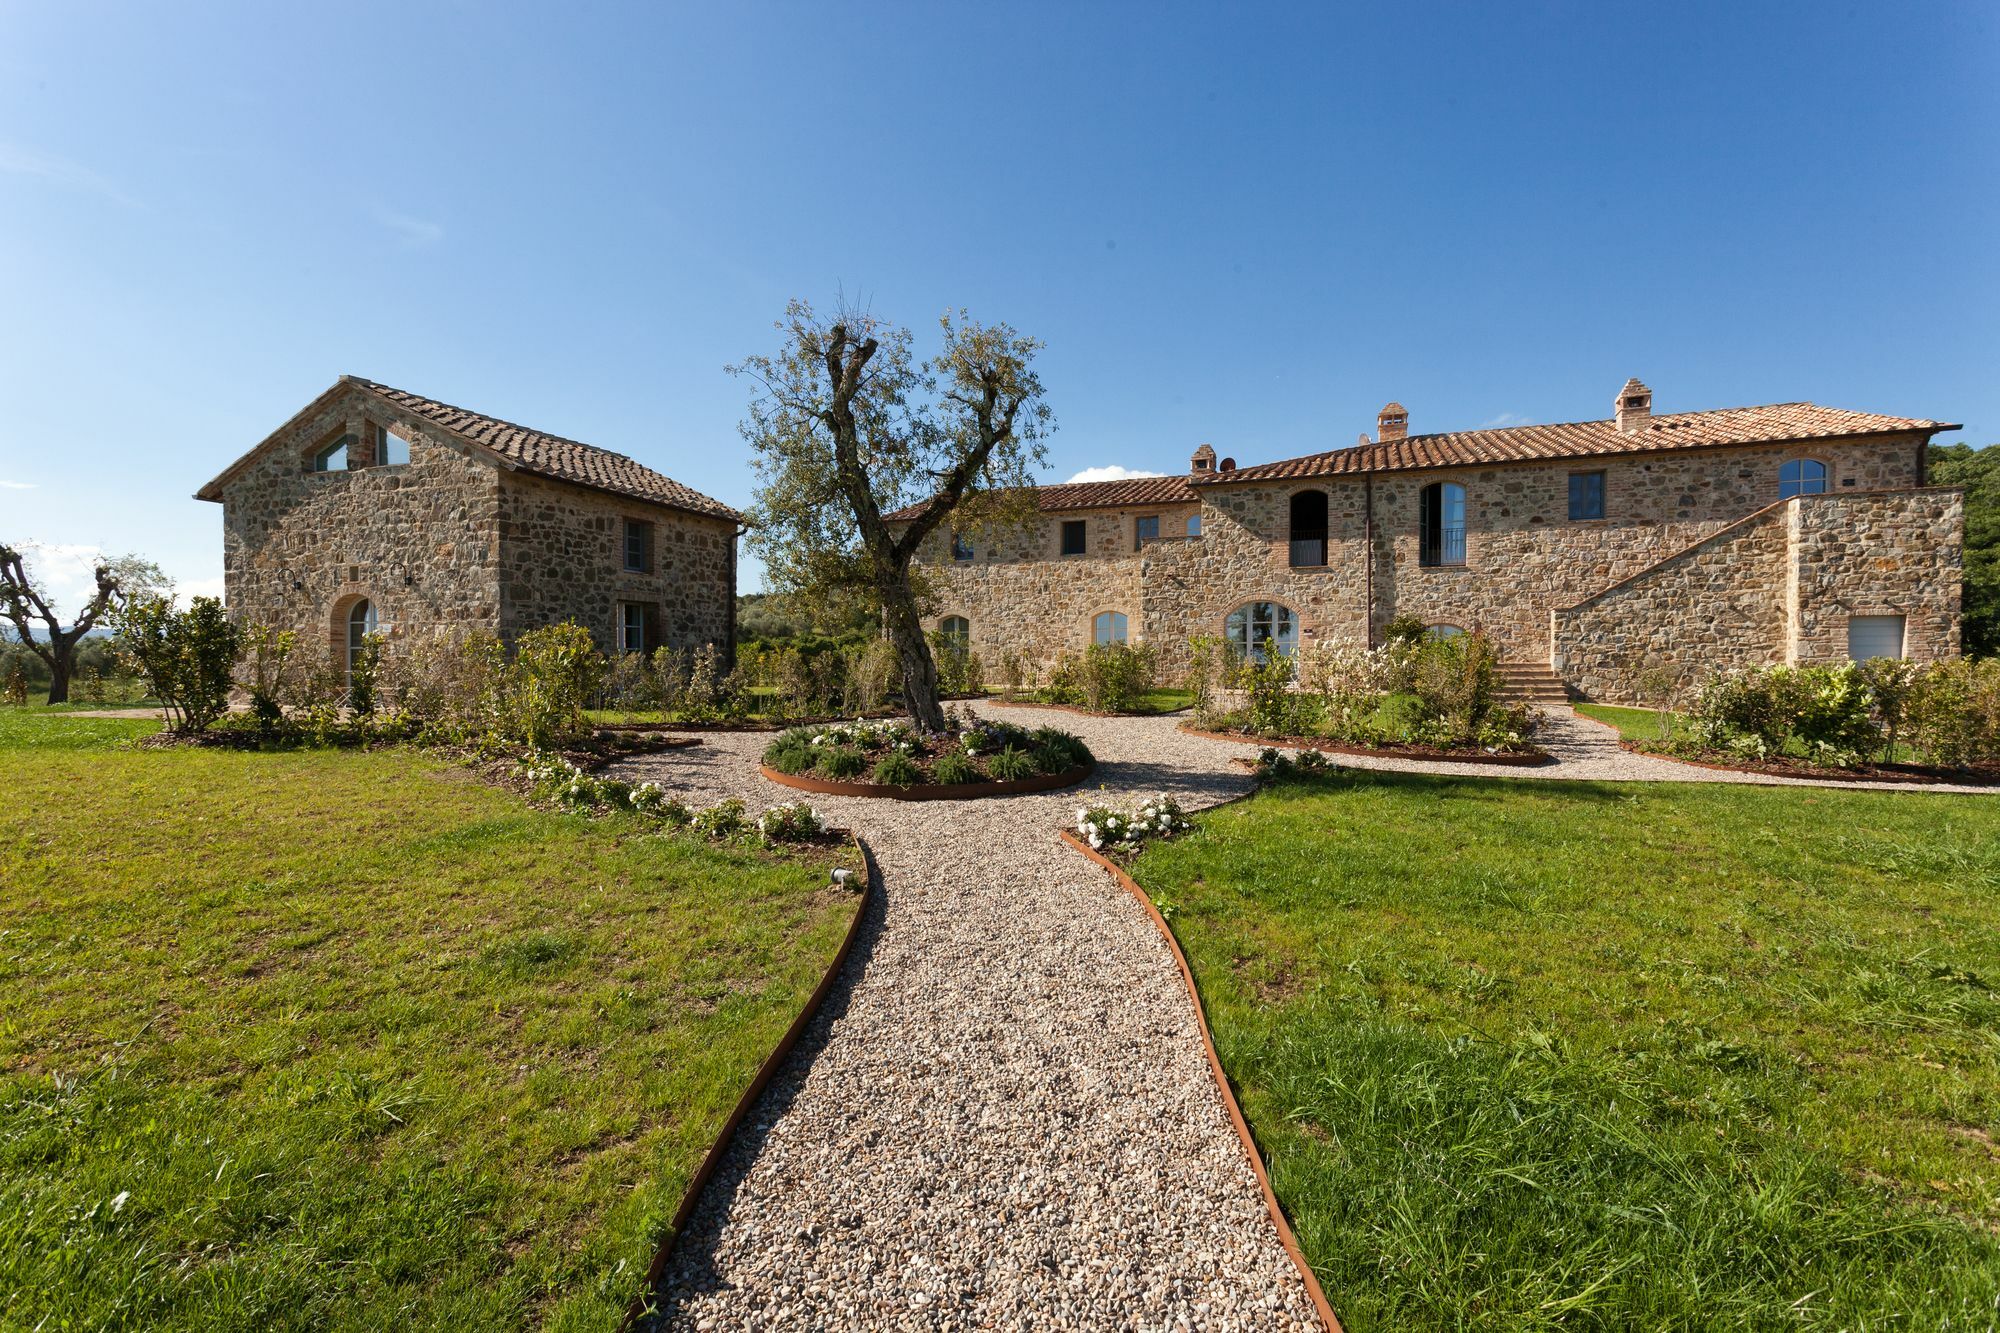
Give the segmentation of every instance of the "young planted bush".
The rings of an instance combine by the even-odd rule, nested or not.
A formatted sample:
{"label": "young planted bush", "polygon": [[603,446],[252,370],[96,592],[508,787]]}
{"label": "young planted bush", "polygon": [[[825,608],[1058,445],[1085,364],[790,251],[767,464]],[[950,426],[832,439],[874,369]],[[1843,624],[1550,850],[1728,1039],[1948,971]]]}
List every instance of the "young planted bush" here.
{"label": "young planted bush", "polygon": [[236,663],[242,647],[243,629],[229,620],[219,598],[194,597],[185,611],[176,610],[170,597],[145,596],[132,599],[118,611],[119,647],[134,671],[145,679],[150,693],[162,701],[169,729],[186,735],[202,731],[226,711]]}

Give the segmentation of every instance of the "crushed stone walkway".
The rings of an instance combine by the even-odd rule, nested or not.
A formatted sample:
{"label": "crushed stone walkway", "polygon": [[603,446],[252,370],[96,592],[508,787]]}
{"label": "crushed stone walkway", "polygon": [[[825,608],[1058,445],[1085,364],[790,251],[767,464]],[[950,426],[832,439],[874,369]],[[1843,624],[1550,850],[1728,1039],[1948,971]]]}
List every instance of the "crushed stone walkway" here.
{"label": "crushed stone walkway", "polygon": [[[1319,1328],[1304,1284],[1288,1258],[1208,1069],[1196,1021],[1170,954],[1141,908],[1100,869],[1060,843],[1056,833],[1101,786],[1118,802],[1166,791],[1192,809],[1241,794],[1249,779],[1226,761],[1238,748],[1181,734],[1170,720],[1067,717],[1011,712],[1029,726],[1051,721],[1083,736],[1099,760],[1088,784],[1062,792],[959,803],[811,797],[826,818],[861,833],[878,859],[883,892],[829,1001],[748,1119],[680,1241],[664,1282],[661,1328]],[[739,795],[754,810],[802,795],[761,779],[754,768],[769,734],[705,733],[699,748],[624,762],[620,775],[658,781],[694,805]]]}
{"label": "crushed stone walkway", "polygon": [[[979,711],[1033,726],[1050,722],[1083,735],[1100,762],[1088,783],[1066,791],[964,803],[810,797],[829,821],[858,831],[878,858],[882,888],[830,999],[747,1120],[676,1249],[664,1281],[660,1328],[1318,1328],[1304,1284],[1286,1256],[1214,1085],[1173,959],[1141,909],[1099,870],[1056,839],[1081,804],[1101,797],[1121,806],[1164,791],[1194,810],[1244,793],[1252,747],[1187,735],[1174,717],[1104,719],[979,705]],[[1541,738],[1557,762],[1531,769],[1359,756],[1328,756],[1338,766],[1491,778],[1722,782],[1913,789],[1905,784],[1824,782],[1717,771],[1623,751],[1614,730],[1563,709],[1549,712]],[[803,795],[762,779],[755,766],[770,734],[703,732],[701,747],[623,761],[620,776],[655,781],[694,806],[740,796],[753,812]]]}

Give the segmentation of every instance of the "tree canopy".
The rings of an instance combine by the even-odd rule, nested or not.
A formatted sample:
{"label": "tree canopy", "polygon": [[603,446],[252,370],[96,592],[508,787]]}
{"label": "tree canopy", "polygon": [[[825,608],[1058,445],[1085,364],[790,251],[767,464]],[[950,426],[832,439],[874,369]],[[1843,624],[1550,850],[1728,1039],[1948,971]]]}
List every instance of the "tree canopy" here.
{"label": "tree canopy", "polygon": [[1964,487],[1963,649],[1966,654],[1983,656],[2000,653],[2000,444],[1977,449],[1965,443],[1930,446],[1930,479],[1933,484]]}
{"label": "tree canopy", "polygon": [[[759,479],[748,545],[764,562],[770,587],[783,595],[833,608],[865,607],[879,614],[902,667],[905,699],[920,726],[942,726],[934,663],[925,639],[911,561],[926,538],[949,518],[961,529],[1018,519],[1054,421],[1031,361],[1041,345],[1004,324],[979,324],[961,310],[941,317],[939,350],[920,361],[909,330],[855,310],[821,318],[806,302],[794,300],[778,325],[782,347],[729,368],[758,385],[741,432],[755,451]],[[915,516],[892,523],[886,515],[911,508]]]}

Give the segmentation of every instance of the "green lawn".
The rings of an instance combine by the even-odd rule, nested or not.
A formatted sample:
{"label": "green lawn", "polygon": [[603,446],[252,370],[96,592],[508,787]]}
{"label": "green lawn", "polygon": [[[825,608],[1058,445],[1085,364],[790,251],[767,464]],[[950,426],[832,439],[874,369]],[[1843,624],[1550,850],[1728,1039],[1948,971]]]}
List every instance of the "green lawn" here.
{"label": "green lawn", "polygon": [[743,1088],[818,980],[852,917],[854,900],[826,889],[829,852],[784,859],[655,833],[636,823],[543,813],[449,765],[407,751],[263,753],[136,749],[119,744],[154,724],[0,711],[0,1328],[613,1328],[701,1156]]}
{"label": "green lawn", "polygon": [[2000,798],[1887,793],[1441,778],[1352,772],[1291,780],[1203,817],[1197,835],[1144,852],[1134,873],[1166,910],[1193,963],[1224,1060],[1272,1166],[1273,1181],[1336,1308],[1351,1329],[1988,1328],[2000,1291]]}
{"label": "green lawn", "polygon": [[1640,741],[1656,741],[1662,738],[1662,722],[1671,725],[1677,716],[1652,709],[1584,703],[1575,705],[1575,711],[1584,716],[1615,727],[1624,739]]}

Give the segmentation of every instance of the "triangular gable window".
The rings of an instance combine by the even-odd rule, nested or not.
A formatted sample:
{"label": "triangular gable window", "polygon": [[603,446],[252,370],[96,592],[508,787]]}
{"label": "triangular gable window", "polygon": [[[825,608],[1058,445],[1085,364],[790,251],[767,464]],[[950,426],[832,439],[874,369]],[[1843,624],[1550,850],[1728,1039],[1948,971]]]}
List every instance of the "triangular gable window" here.
{"label": "triangular gable window", "polygon": [[349,447],[353,441],[352,435],[344,434],[315,452],[311,466],[314,472],[325,472],[347,470],[349,466]]}

